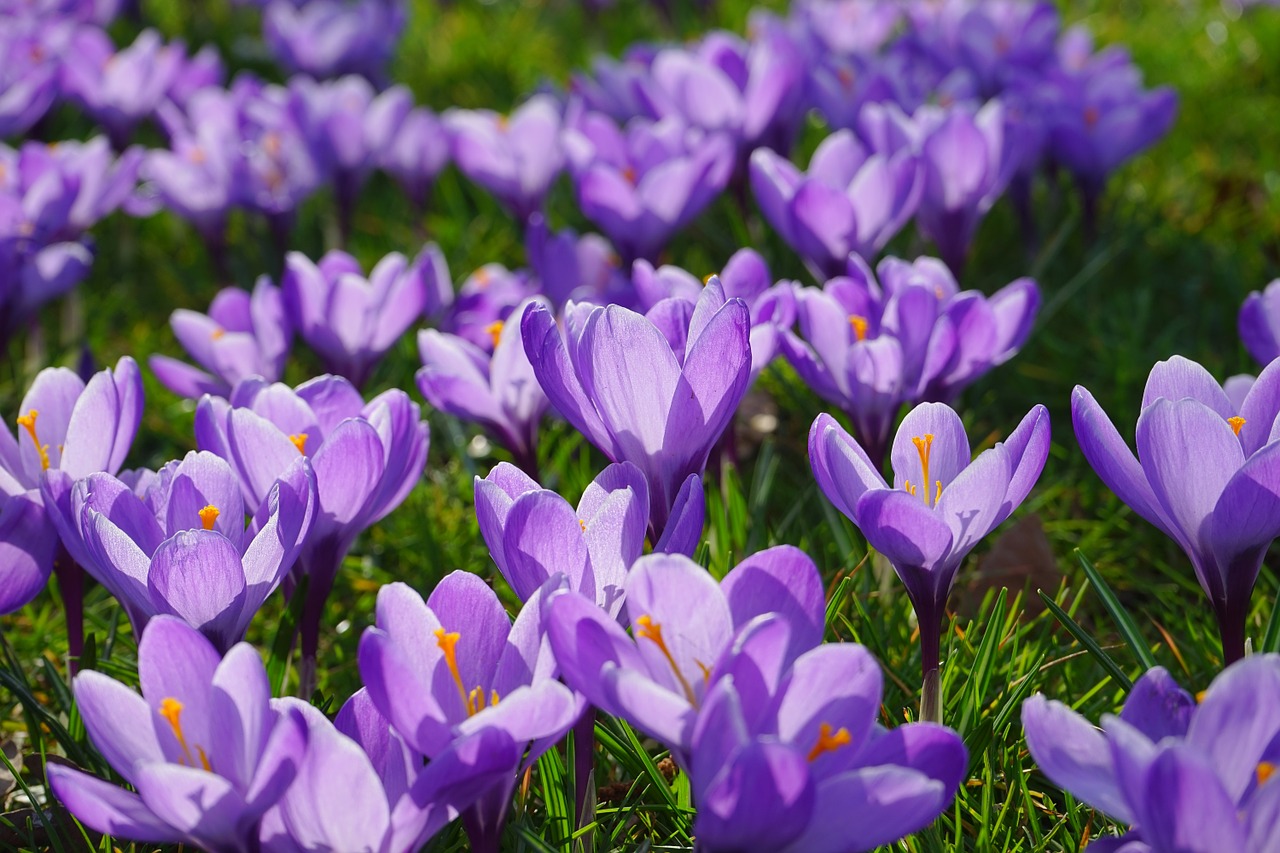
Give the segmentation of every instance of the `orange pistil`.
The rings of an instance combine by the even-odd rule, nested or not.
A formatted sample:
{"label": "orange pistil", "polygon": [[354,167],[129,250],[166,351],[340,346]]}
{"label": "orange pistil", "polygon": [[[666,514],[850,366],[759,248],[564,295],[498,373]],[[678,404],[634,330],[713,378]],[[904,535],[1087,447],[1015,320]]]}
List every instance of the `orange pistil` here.
{"label": "orange pistil", "polygon": [[300,433],[298,434],[290,434],[289,439],[297,449],[299,453],[305,455],[305,448],[308,437],[308,433]]}
{"label": "orange pistil", "polygon": [[[173,697],[167,697],[162,701],[158,712],[169,724],[178,743],[182,750],[183,756],[179,763],[188,766],[195,767],[195,762],[181,726],[180,717],[184,707],[182,703]],[[211,771],[211,767],[204,749],[198,746],[196,748],[201,765],[205,771]]]}
{"label": "orange pistil", "polygon": [[1259,763],[1256,769],[1256,777],[1259,785],[1266,783],[1275,773],[1277,769],[1277,765],[1271,762],[1264,761]]}
{"label": "orange pistil", "polygon": [[1235,435],[1239,435],[1243,426],[1245,425],[1246,421],[1243,417],[1235,416],[1227,419],[1227,422],[1231,427]]}
{"label": "orange pistil", "polygon": [[850,314],[848,318],[848,321],[857,341],[860,342],[866,340],[869,324],[867,318],[857,315]]}
{"label": "orange pistil", "polygon": [[213,530],[216,521],[221,512],[213,505],[207,505],[198,512],[204,530]]}
{"label": "orange pistil", "polygon": [[[486,707],[486,698],[483,688],[478,686],[469,691],[465,687],[457,662],[456,648],[461,636],[460,632],[447,632],[443,627],[434,631],[438,645],[444,655],[446,663],[467,711],[468,716],[474,716]],[[488,704],[491,708],[499,703],[499,695],[496,690],[491,690]]]}
{"label": "orange pistil", "polygon": [[[933,506],[940,497],[942,486],[941,481],[936,481],[936,492],[933,502],[929,500],[930,491],[928,487],[930,466],[931,447],[934,438],[934,434],[926,434],[922,437],[918,436],[911,439],[920,458],[922,470],[921,491],[921,496],[926,506]],[[910,493],[915,494],[915,490],[907,489]]]}
{"label": "orange pistil", "polygon": [[663,637],[661,625],[652,621],[651,617],[647,614],[639,617],[635,622],[636,626],[635,632],[637,637],[650,640],[656,645],[666,660],[676,677],[686,697],[691,705],[698,706],[696,694],[678,666]]}
{"label": "orange pistil", "polygon": [[820,727],[819,735],[815,744],[808,754],[807,758],[809,762],[813,762],[823,754],[834,751],[851,743],[851,736],[847,728],[842,727],[836,731],[829,723],[823,722]]}
{"label": "orange pistil", "polygon": [[48,470],[50,466],[50,459],[48,453],[48,445],[42,445],[37,437],[36,422],[39,412],[32,408],[27,414],[17,418],[17,424],[26,430],[38,452],[43,470]]}
{"label": "orange pistil", "polygon": [[486,326],[485,331],[491,336],[492,344],[495,349],[498,345],[504,326],[504,321],[494,321]]}

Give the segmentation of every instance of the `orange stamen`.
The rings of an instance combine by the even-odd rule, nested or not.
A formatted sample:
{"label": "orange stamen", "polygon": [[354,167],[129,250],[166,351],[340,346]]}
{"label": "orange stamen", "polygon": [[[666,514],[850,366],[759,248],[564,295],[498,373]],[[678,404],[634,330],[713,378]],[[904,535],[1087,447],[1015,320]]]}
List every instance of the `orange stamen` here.
{"label": "orange stamen", "polygon": [[504,321],[496,321],[485,326],[485,331],[489,334],[492,341],[492,345],[496,350],[504,327]]}
{"label": "orange stamen", "polygon": [[226,331],[220,327],[214,329],[210,334],[210,338],[215,341],[220,339],[226,335]]}
{"label": "orange stamen", "polygon": [[1277,769],[1277,765],[1271,762],[1264,761],[1259,763],[1256,769],[1256,777],[1259,785],[1266,783],[1275,773]]}
{"label": "orange stamen", "polygon": [[807,759],[812,762],[822,755],[834,751],[851,743],[851,736],[847,728],[842,727],[835,731],[829,723],[823,722],[820,727],[819,735],[815,744],[808,754]]}
{"label": "orange stamen", "polygon": [[676,677],[689,702],[696,707],[698,703],[692,687],[684,676],[665,642],[660,624],[653,622],[649,615],[643,615],[636,620],[636,635],[641,638],[650,640],[658,647],[668,663]]}
{"label": "orange stamen", "polygon": [[869,323],[867,319],[858,315],[849,315],[848,321],[857,341],[862,341],[866,340]]}
{"label": "orange stamen", "polygon": [[294,444],[300,454],[305,455],[305,448],[308,437],[308,433],[302,433],[298,434],[293,434],[289,436],[289,440]]}
{"label": "orange stamen", "polygon": [[442,628],[435,630],[438,645],[444,655],[446,662],[460,695],[464,702],[469,716],[475,715],[476,710],[471,694],[466,690],[457,664],[456,647],[460,637],[460,632],[447,632]]}
{"label": "orange stamen", "polygon": [[213,505],[208,505],[198,511],[198,513],[204,530],[212,530],[216,521],[221,512]]}
{"label": "orange stamen", "polygon": [[[932,505],[929,500],[929,493],[927,485],[930,478],[929,474],[931,447],[934,438],[934,434],[926,434],[922,437],[914,437],[912,441],[917,450],[921,462],[922,472],[922,498],[927,506]],[[939,480],[937,490],[940,497],[941,484]]]}
{"label": "orange stamen", "polygon": [[36,422],[39,412],[32,408],[27,414],[17,418],[17,424],[26,430],[38,452],[43,470],[48,470],[50,466],[50,459],[48,453],[48,445],[42,445],[38,439],[36,429]]}
{"label": "orange stamen", "polygon": [[1242,417],[1236,416],[1227,419],[1227,423],[1231,426],[1235,435],[1239,435],[1243,426],[1244,426],[1247,420]]}

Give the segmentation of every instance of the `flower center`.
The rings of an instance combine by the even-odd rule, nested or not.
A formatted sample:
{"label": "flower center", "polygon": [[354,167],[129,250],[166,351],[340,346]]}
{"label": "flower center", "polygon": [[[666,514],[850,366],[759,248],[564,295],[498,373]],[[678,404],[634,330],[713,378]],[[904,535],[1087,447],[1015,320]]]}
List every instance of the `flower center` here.
{"label": "flower center", "polygon": [[[681,671],[667,645],[663,636],[661,625],[653,621],[648,614],[639,617],[636,621],[636,637],[649,640],[656,645],[666,660],[679,683],[689,703],[695,707],[699,706],[698,701],[692,686]],[[709,671],[703,666],[704,678],[709,676]]]}
{"label": "flower center", "polygon": [[[166,697],[161,703],[158,713],[168,722],[184,756],[179,761],[180,765],[194,767],[195,763],[188,743],[183,732],[180,720],[181,713],[184,707],[183,703],[171,697]],[[205,771],[211,772],[211,767],[204,749],[196,744],[196,752],[199,758],[200,764]]]}
{"label": "flower center", "polygon": [[822,755],[850,744],[851,736],[847,728],[842,727],[836,730],[828,723],[822,722],[820,728],[818,739],[806,757],[809,762],[813,762]]}
{"label": "flower center", "polygon": [[305,455],[305,449],[308,437],[308,433],[300,433],[298,434],[290,434],[289,439],[297,449],[299,453]]}
{"label": "flower center", "polygon": [[[459,632],[447,632],[442,627],[434,631],[438,645],[444,655],[446,663],[466,708],[469,718],[486,707],[486,698],[482,686],[477,686],[469,691],[465,687],[457,663],[456,648],[461,636]],[[496,690],[491,690],[488,704],[495,707],[499,702],[499,695]]]}
{"label": "flower center", "polygon": [[[934,496],[931,502],[929,489],[931,448],[934,438],[934,434],[926,434],[912,438],[912,442],[916,449],[920,460],[922,473],[920,495],[926,506],[935,506],[940,499],[942,488],[941,480],[934,481],[936,485]],[[908,480],[904,480],[903,489],[912,495],[917,495],[917,488]]]}
{"label": "flower center", "polygon": [[1259,785],[1266,783],[1275,773],[1277,769],[1277,765],[1271,762],[1263,761],[1258,764],[1256,770],[1256,778]]}
{"label": "flower center", "polygon": [[225,336],[226,332],[224,328],[219,327],[212,330],[210,334],[210,338],[215,341],[220,339]]}
{"label": "flower center", "polygon": [[42,445],[37,437],[36,424],[39,412],[32,408],[28,413],[17,418],[17,424],[27,432],[38,452],[43,470],[48,470],[50,466],[50,459],[48,453],[48,445]]}
{"label": "flower center", "polygon": [[869,323],[866,318],[858,315],[851,314],[848,318],[849,324],[855,336],[855,339],[860,342],[866,340]]}
{"label": "flower center", "polygon": [[1083,119],[1086,126],[1091,129],[1097,124],[1100,118],[1100,113],[1097,107],[1091,105],[1085,108],[1083,115]]}
{"label": "flower center", "polygon": [[622,177],[630,184],[634,186],[637,182],[637,174],[635,168],[631,166],[626,166],[622,171]]}
{"label": "flower center", "polygon": [[208,505],[198,511],[203,530],[213,530],[216,521],[221,512],[213,505]]}
{"label": "flower center", "polygon": [[1235,435],[1239,435],[1243,426],[1246,424],[1246,419],[1242,417],[1236,416],[1235,417],[1227,418],[1227,422],[1231,427]]}
{"label": "flower center", "polygon": [[498,345],[504,326],[504,322],[499,320],[486,325],[485,330],[491,338],[492,344],[495,349]]}

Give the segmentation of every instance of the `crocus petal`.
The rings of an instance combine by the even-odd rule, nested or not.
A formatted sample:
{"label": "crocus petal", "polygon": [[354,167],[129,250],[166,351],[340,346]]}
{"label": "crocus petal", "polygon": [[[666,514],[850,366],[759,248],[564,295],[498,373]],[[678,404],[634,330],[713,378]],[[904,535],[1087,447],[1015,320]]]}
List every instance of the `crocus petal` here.
{"label": "crocus petal", "polygon": [[142,696],[115,680],[96,672],[88,671],[77,676],[74,682],[75,697],[87,730],[94,745],[111,766],[127,781],[132,783],[135,777],[134,769],[137,764],[165,760],[151,722],[151,710]]}
{"label": "crocus petal", "polygon": [[831,765],[842,767],[856,757],[872,727],[879,709],[883,681],[879,665],[866,649],[854,644],[839,643],[820,646],[801,655],[794,663],[777,710],[778,736],[804,750],[819,742],[819,732],[824,725],[836,730],[843,729],[849,734],[849,745],[815,757],[812,763],[816,774],[828,775]]}
{"label": "crocus petal", "polygon": [[332,432],[312,458],[319,504],[325,525],[349,525],[358,519],[365,510],[384,472],[384,447],[376,429],[364,420],[352,419],[343,422]]}
{"label": "crocus petal", "polygon": [[809,824],[815,808],[815,791],[808,764],[798,751],[778,743],[752,743],[742,749],[707,787],[701,799],[695,830],[698,837],[714,849],[734,850],[745,849],[775,850],[800,835]]}
{"label": "crocus petal", "polygon": [[888,489],[885,481],[860,445],[838,423],[831,415],[823,413],[816,418],[809,432],[809,454],[812,470],[822,492],[846,516],[852,518],[859,498],[870,489]]}
{"label": "crocus petal", "polygon": [[[246,504],[253,507],[260,505],[275,481],[288,467],[298,455],[298,449],[285,433],[265,418],[248,409],[235,408],[230,410],[226,423],[226,438],[229,460],[237,468]],[[220,448],[201,443],[201,448],[218,453]]]}
{"label": "crocus petal", "polygon": [[495,593],[479,576],[467,571],[458,570],[446,575],[433,590],[426,603],[446,631],[461,633],[461,637],[456,647],[457,668],[464,684],[469,690],[473,686],[487,687],[491,681],[511,628],[511,620]]}
{"label": "crocus petal", "polygon": [[56,796],[77,819],[95,831],[148,844],[175,844],[185,840],[185,835],[154,815],[138,795],[64,765],[50,763],[45,772]]}
{"label": "crocus petal", "polygon": [[1028,748],[1040,769],[1052,782],[1081,800],[1122,822],[1131,822],[1132,815],[1115,777],[1110,747],[1104,734],[1081,716],[1062,704],[1038,694],[1027,699],[1022,706],[1022,720]]}
{"label": "crocus petal", "polygon": [[563,572],[569,578],[573,588],[594,599],[600,591],[589,571],[591,560],[585,535],[585,521],[581,521],[568,502],[554,492],[539,490],[522,495],[512,504],[499,547],[503,556],[501,566],[504,577],[521,600],[526,602],[555,572]]}
{"label": "crocus petal", "polygon": [[1165,669],[1157,666],[1150,669],[1135,682],[1125,702],[1120,718],[1136,728],[1155,743],[1166,737],[1184,737],[1196,706],[1196,700],[1178,685]]}
{"label": "crocus petal", "polygon": [[1178,851],[1182,853],[1217,853],[1222,850],[1246,850],[1244,829],[1237,815],[1237,802],[1220,784],[1212,766],[1189,747],[1175,744],[1161,751],[1148,769],[1141,795],[1141,807],[1135,817],[1142,830],[1144,840],[1155,850]]}
{"label": "crocus petal", "polygon": [[926,506],[919,498],[897,490],[878,490],[865,493],[855,506],[854,521],[872,546],[898,565],[925,568],[931,568],[950,552],[953,540],[951,528],[931,508]]}
{"label": "crocus petal", "polygon": [[1150,372],[1144,390],[1141,409],[1145,410],[1160,398],[1176,401],[1186,398],[1197,400],[1215,412],[1224,420],[1235,415],[1236,411],[1229,401],[1221,386],[1203,366],[1182,356],[1174,356],[1168,360],[1157,362]]}
{"label": "crocus petal", "polygon": [[804,552],[792,546],[782,545],[764,550],[745,559],[726,575],[721,584],[721,589],[728,603],[735,628],[739,628],[755,617],[767,613],[780,613],[790,622],[791,634],[788,658],[793,659],[821,642],[825,625],[825,593],[817,567]]}
{"label": "crocus petal", "polygon": [[658,553],[680,554],[692,557],[701,540],[705,521],[705,497],[700,476],[691,473],[678,492],[661,535],[653,550]]}
{"label": "crocus petal", "polygon": [[220,659],[219,653],[206,637],[180,619],[162,614],[150,620],[139,645],[138,668],[143,698],[153,710],[152,721],[166,755],[174,762],[184,755],[170,726],[157,712],[165,699],[170,698],[182,703],[181,726],[189,744],[210,744],[210,690]]}
{"label": "crocus petal", "polygon": [[148,582],[157,610],[177,615],[209,637],[219,648],[226,649],[241,638],[240,617],[246,594],[246,580],[239,552],[231,542],[215,531],[200,529],[180,532],[160,545],[152,559]]}
{"label": "crocus petal", "polygon": [[1187,746],[1195,750],[1211,764],[1231,802],[1239,802],[1249,785],[1254,781],[1257,768],[1272,741],[1280,731],[1280,668],[1273,656],[1254,656],[1228,668],[1213,681],[1192,718],[1187,734]]}

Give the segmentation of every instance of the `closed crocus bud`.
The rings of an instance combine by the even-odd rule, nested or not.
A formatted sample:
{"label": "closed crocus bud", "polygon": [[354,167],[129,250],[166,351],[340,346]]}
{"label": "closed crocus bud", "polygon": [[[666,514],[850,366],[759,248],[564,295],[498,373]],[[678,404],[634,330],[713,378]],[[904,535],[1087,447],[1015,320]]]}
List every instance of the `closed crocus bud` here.
{"label": "closed crocus bud", "polygon": [[1251,356],[1261,364],[1267,365],[1280,356],[1280,278],[1269,284],[1263,291],[1250,293],[1240,309],[1238,320],[1238,329],[1243,344]]}

